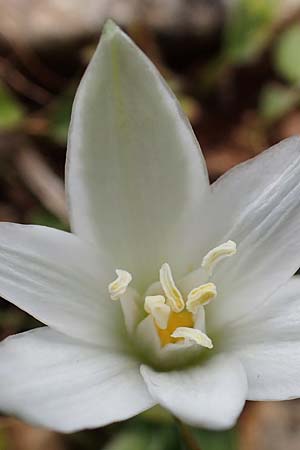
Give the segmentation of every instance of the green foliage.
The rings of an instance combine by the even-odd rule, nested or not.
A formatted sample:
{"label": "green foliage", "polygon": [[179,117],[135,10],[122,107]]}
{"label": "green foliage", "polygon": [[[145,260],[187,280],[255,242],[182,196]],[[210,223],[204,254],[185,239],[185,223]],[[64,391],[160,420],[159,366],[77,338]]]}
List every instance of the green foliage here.
{"label": "green foliage", "polygon": [[8,445],[4,430],[0,430],[0,450],[6,450],[8,449]]}
{"label": "green foliage", "polygon": [[280,75],[285,78],[288,82],[293,83],[300,83],[300,25],[297,24],[292,26],[281,34],[274,49],[274,65]]}
{"label": "green foliage", "polygon": [[[163,410],[160,408],[157,409],[153,408],[153,413],[149,416],[142,414],[135,418],[130,420],[122,425],[120,432],[116,435],[104,446],[103,450],[190,450],[182,437],[181,431],[181,427],[169,414],[165,417],[163,414],[163,421],[159,420]],[[195,428],[184,426],[190,433],[191,437],[199,446],[203,450],[237,450],[237,434],[235,429],[227,431],[218,432],[207,430],[202,430]]]}
{"label": "green foliage", "polygon": [[134,431],[127,431],[125,430],[117,435],[116,437],[111,440],[109,444],[104,447],[104,450],[135,450],[146,449],[150,450],[151,448],[154,450],[152,443],[152,439],[144,433],[142,433],[138,430]]}
{"label": "green foliage", "polygon": [[38,225],[46,226],[59,229],[66,231],[69,231],[67,226],[60,221],[59,219],[49,212],[42,208],[36,208],[31,211],[30,217],[27,218],[29,223],[32,223]]}
{"label": "green foliage", "polygon": [[172,424],[174,421],[173,417],[170,412],[169,412],[165,409],[159,405],[157,405],[147,410],[140,414],[140,419],[144,420],[144,421],[149,423]]}
{"label": "green foliage", "polygon": [[275,83],[271,83],[264,86],[261,93],[259,103],[259,111],[261,116],[267,121],[272,122],[283,117],[287,113],[295,106],[299,103],[300,96],[299,92],[294,89]]}
{"label": "green foliage", "polygon": [[267,42],[271,28],[277,9],[278,0],[268,0],[264,1],[258,0],[238,0],[235,4],[227,22],[225,29],[224,40],[224,57],[233,64],[245,63],[254,58]]}
{"label": "green foliage", "polygon": [[180,450],[180,445],[177,434],[175,429],[170,427],[148,426],[139,423],[138,425],[124,429],[107,444],[104,446],[103,450]]}
{"label": "green foliage", "polygon": [[65,92],[61,97],[59,97],[56,101],[54,105],[52,105],[51,111],[49,117],[49,134],[54,140],[60,144],[65,145],[67,140],[68,132],[71,116],[72,106],[75,94],[73,90]]}
{"label": "green foliage", "polygon": [[19,125],[24,117],[23,109],[20,104],[11,94],[5,86],[0,82],[0,130],[8,130]]}
{"label": "green foliage", "polygon": [[201,73],[201,89],[205,91],[209,90],[217,83],[228,76],[229,70],[232,66],[246,64],[250,62],[262,52],[266,46],[271,35],[272,28],[278,9],[278,0],[236,0],[233,5],[230,13],[225,24],[222,42],[222,47],[220,52],[214,59],[210,60]]}
{"label": "green foliage", "polygon": [[237,434],[235,428],[227,431],[214,431],[194,429],[194,435],[203,450],[237,450],[238,447],[237,442]]}

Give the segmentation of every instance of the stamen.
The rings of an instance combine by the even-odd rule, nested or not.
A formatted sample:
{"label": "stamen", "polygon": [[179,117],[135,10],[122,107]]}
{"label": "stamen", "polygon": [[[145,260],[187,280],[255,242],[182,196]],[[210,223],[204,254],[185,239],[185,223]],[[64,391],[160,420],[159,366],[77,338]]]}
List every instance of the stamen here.
{"label": "stamen", "polygon": [[145,311],[149,314],[152,315],[155,322],[158,328],[163,329],[167,329],[171,308],[166,303],[165,305],[166,299],[161,295],[156,295],[154,296],[146,296],[144,306]]}
{"label": "stamen", "polygon": [[234,255],[236,252],[236,242],[230,240],[220,245],[209,251],[203,259],[202,262],[201,266],[205,269],[208,274],[211,275],[216,264],[220,262],[223,259],[230,256]]}
{"label": "stamen", "polygon": [[132,279],[132,275],[128,272],[124,270],[118,269],[116,269],[117,278],[112,282],[109,284],[108,289],[112,300],[118,300],[125,293],[128,286]]}
{"label": "stamen", "polygon": [[215,284],[210,282],[210,283],[205,284],[201,285],[200,286],[193,289],[188,295],[186,306],[187,310],[195,314],[197,310],[200,305],[204,306],[206,305],[217,296],[217,292]]}
{"label": "stamen", "polygon": [[172,311],[177,312],[181,312],[184,308],[185,304],[181,294],[175,284],[170,267],[167,263],[162,265],[160,272],[160,282],[167,299]]}
{"label": "stamen", "polygon": [[176,338],[182,338],[186,341],[192,341],[202,346],[210,349],[214,347],[211,340],[206,334],[201,331],[197,329],[185,327],[179,327],[172,333],[171,337]]}

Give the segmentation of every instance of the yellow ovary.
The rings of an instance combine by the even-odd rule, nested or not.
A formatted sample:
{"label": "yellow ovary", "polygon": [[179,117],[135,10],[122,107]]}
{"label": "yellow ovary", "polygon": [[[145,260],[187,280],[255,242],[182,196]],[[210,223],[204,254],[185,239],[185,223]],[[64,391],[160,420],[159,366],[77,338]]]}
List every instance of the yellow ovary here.
{"label": "yellow ovary", "polygon": [[171,311],[166,329],[160,329],[156,324],[156,328],[161,342],[162,347],[168,344],[183,341],[183,338],[174,338],[170,335],[179,327],[186,327],[193,328],[194,325],[193,314],[186,310],[178,313]]}

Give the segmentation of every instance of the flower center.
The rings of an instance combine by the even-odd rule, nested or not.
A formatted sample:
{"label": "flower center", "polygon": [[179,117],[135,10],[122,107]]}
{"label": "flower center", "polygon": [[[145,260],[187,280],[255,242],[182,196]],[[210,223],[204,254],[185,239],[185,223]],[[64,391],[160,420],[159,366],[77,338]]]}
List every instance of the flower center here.
{"label": "flower center", "polygon": [[161,341],[161,345],[164,346],[171,343],[175,343],[184,339],[182,338],[171,337],[177,328],[183,327],[188,328],[193,328],[194,324],[193,314],[190,312],[185,310],[179,313],[171,311],[169,315],[167,326],[165,329],[160,328],[156,323],[156,328]]}
{"label": "flower center", "polygon": [[[184,299],[174,280],[171,269],[168,263],[164,263],[161,267],[159,275],[162,294],[156,295],[146,296],[144,303],[144,309],[147,314],[151,316],[154,322],[160,341],[162,348],[168,344],[175,344],[179,342],[191,342],[207,348],[212,348],[213,344],[210,338],[206,335],[205,324],[205,314],[204,307],[217,296],[217,290],[215,284],[209,281],[194,288],[189,292],[186,299]],[[233,256],[236,252],[236,244],[232,241],[228,241],[211,250],[204,256],[201,266],[207,274],[208,278],[212,276],[216,264],[226,257]],[[132,278],[131,274],[122,269],[116,269],[117,277],[108,287],[112,300],[120,299],[125,293]]]}

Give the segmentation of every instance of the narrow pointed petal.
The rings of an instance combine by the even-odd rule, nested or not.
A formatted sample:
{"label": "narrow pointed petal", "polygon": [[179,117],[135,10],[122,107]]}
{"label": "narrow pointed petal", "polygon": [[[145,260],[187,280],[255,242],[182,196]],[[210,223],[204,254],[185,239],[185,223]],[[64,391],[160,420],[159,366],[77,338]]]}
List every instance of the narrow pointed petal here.
{"label": "narrow pointed petal", "polygon": [[228,329],[226,333],[227,338],[223,345],[229,351],[234,353],[242,362],[246,370],[249,384],[248,399],[253,400],[286,400],[292,398],[298,398],[300,394],[300,383],[299,379],[300,365],[300,276],[296,276],[269,298],[265,305],[254,312],[242,322]]}
{"label": "narrow pointed petal", "polygon": [[45,327],[10,337],[0,344],[0,407],[1,411],[18,416],[25,421],[38,425],[64,432],[72,432],[86,428],[94,428],[131,417],[152,406],[154,403],[147,391],[136,362],[125,356],[93,346],[88,346]]}
{"label": "narrow pointed petal", "polygon": [[300,264],[300,137],[292,137],[281,142],[254,159],[236,167],[218,181],[213,187],[210,221],[211,229],[207,236],[207,243],[212,247],[229,239],[237,243],[237,254],[219,264],[212,277],[218,288],[218,298],[208,306],[209,316],[219,322],[229,321],[236,317],[241,317],[256,309],[271,293],[275,291],[295,273]]}
{"label": "narrow pointed petal", "polygon": [[89,342],[100,343],[104,346],[115,346],[120,340],[116,331],[121,326],[118,321],[120,307],[110,299],[107,288],[112,272],[107,267],[109,263],[75,235],[46,227],[5,223],[0,223],[0,295],[4,298],[30,314],[42,322],[66,334]]}
{"label": "narrow pointed petal", "polygon": [[230,357],[219,355],[206,362],[204,365],[182,371],[177,371],[161,373],[157,372],[146,366],[141,366],[141,372],[147,384],[149,391],[155,400],[177,417],[190,425],[199,426],[215,429],[225,429],[233,426],[244,405],[247,393],[247,379],[243,368],[239,361]]}
{"label": "narrow pointed petal", "polygon": [[72,229],[80,236],[112,254],[116,267],[122,267],[134,274],[134,283],[138,282],[144,286],[157,278],[157,271],[167,254],[176,265],[174,271],[187,270],[187,261],[184,255],[184,240],[181,233],[190,229],[195,221],[194,216],[199,211],[202,199],[209,189],[206,167],[199,147],[191,128],[174,97],[151,62],[119,28],[110,21],[105,27],[97,50],[80,85],[74,104],[68,150],[67,185],[71,216]]}

